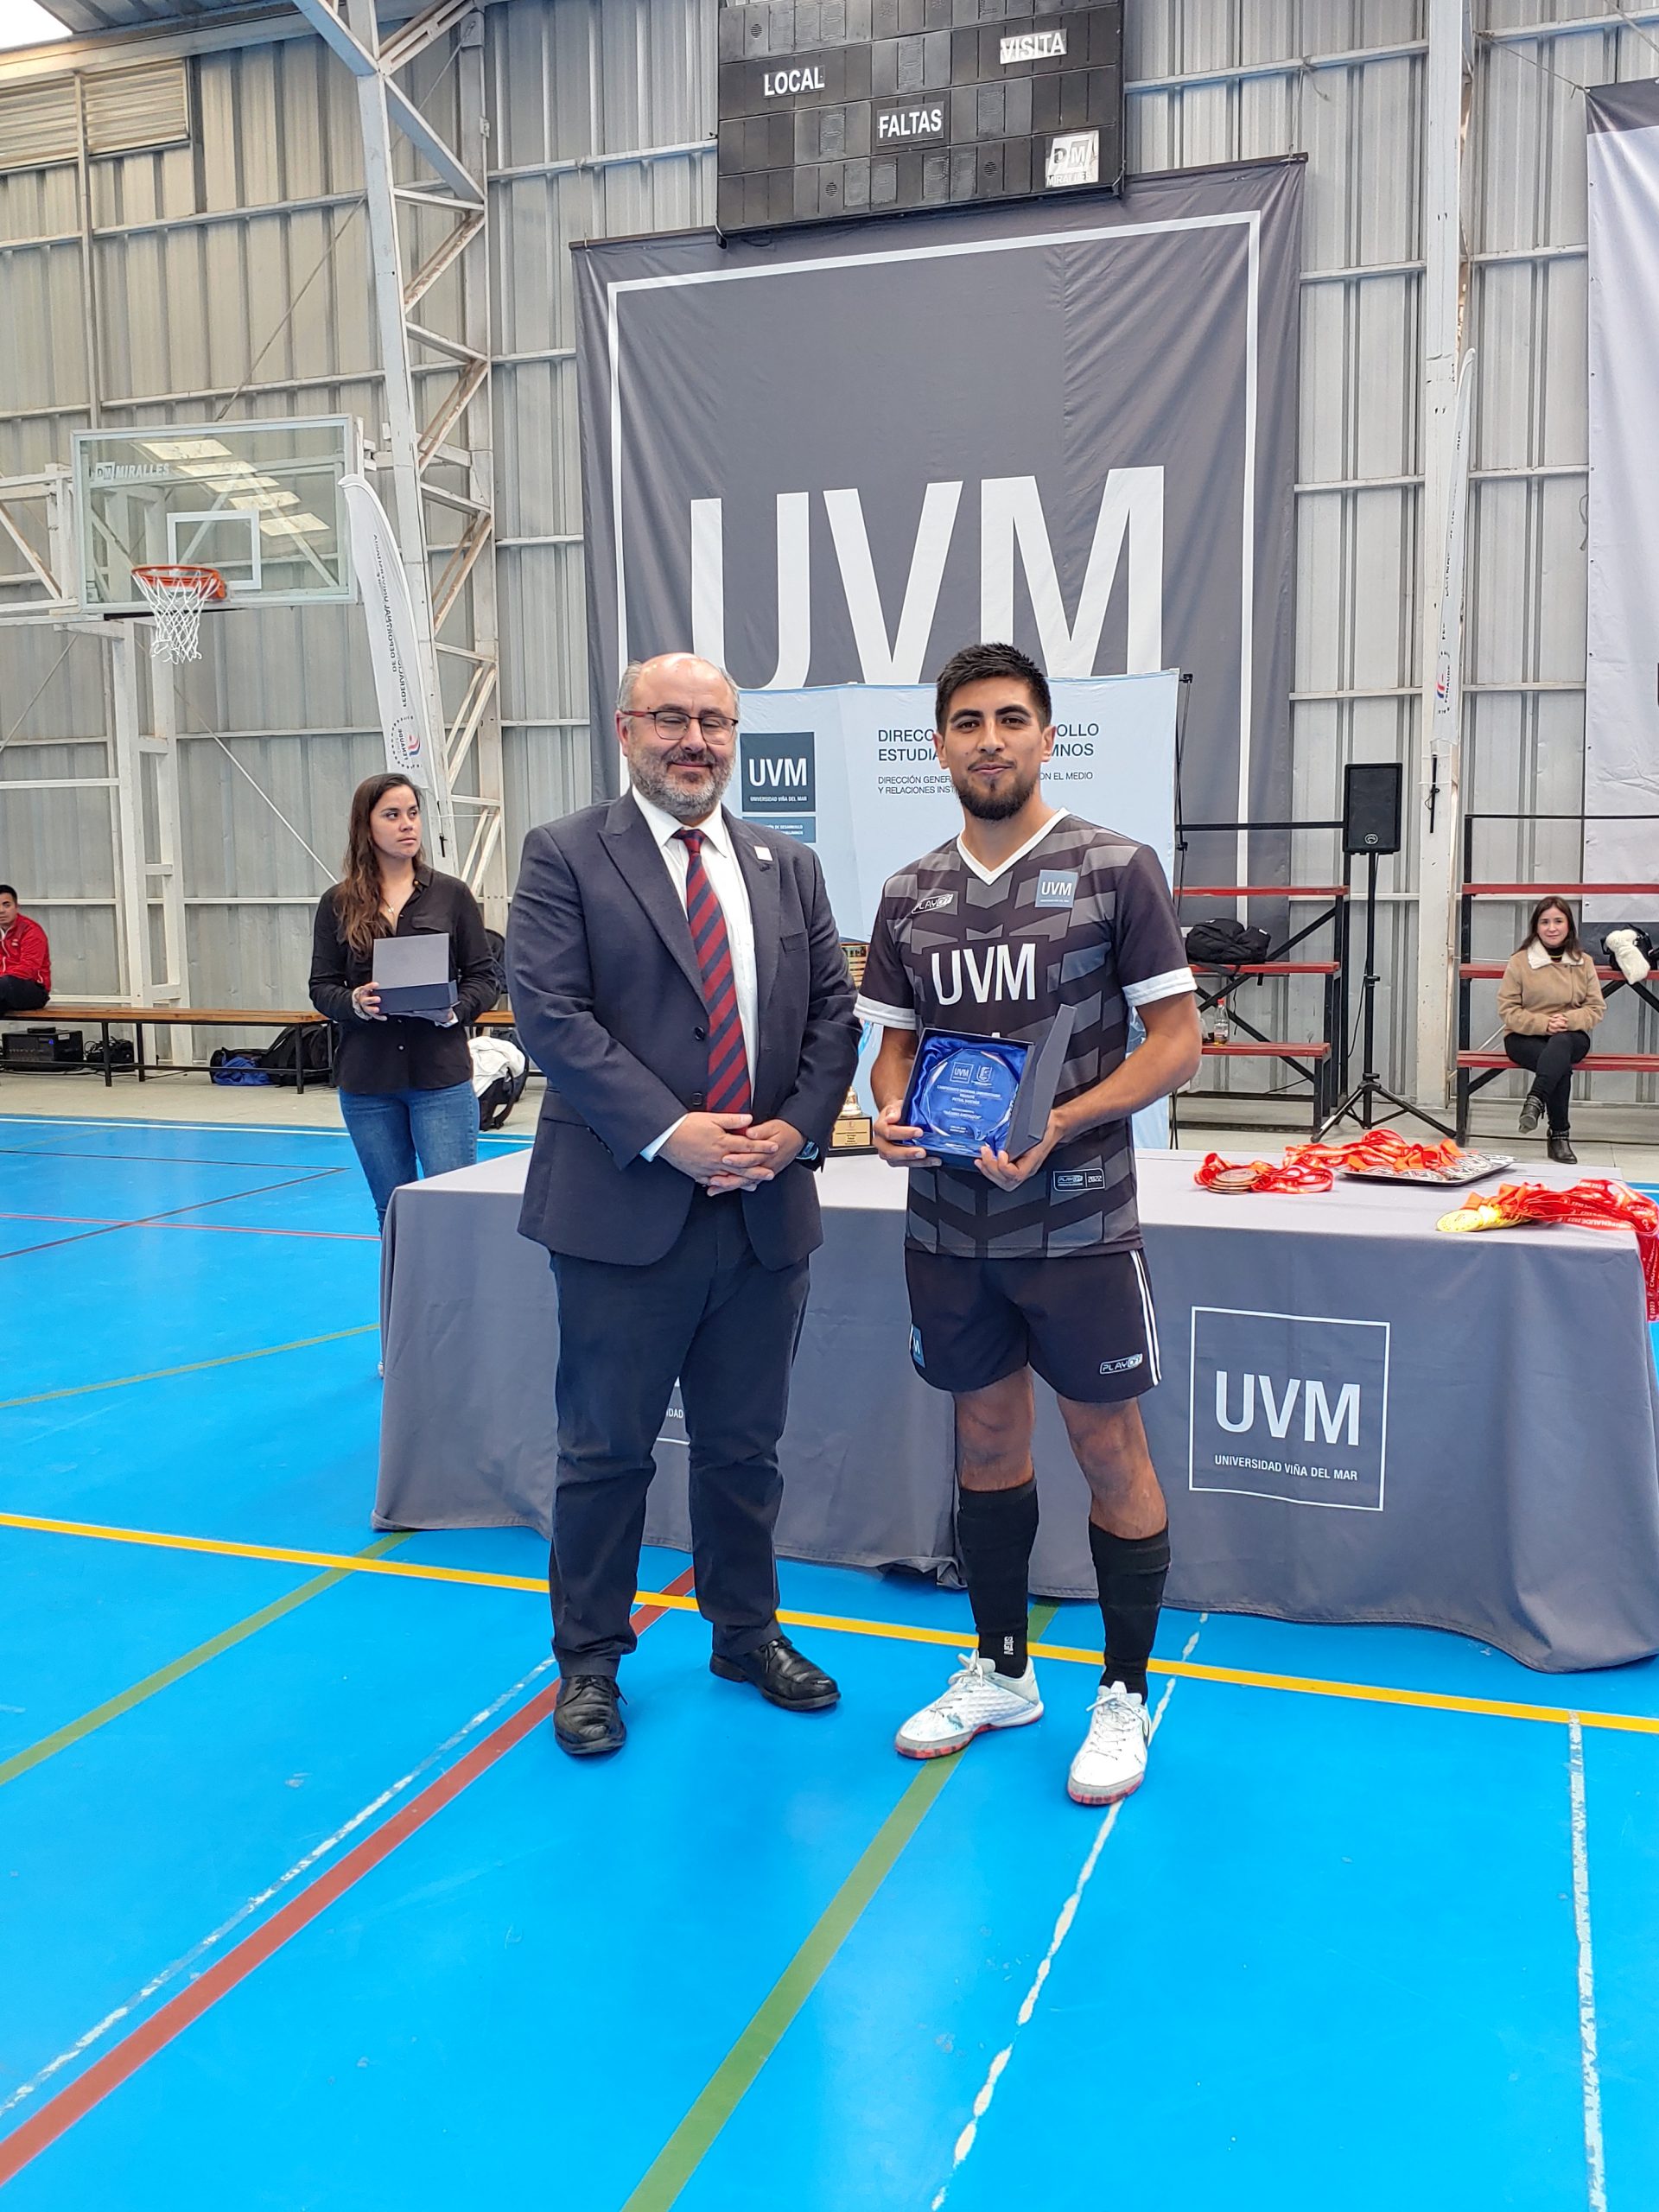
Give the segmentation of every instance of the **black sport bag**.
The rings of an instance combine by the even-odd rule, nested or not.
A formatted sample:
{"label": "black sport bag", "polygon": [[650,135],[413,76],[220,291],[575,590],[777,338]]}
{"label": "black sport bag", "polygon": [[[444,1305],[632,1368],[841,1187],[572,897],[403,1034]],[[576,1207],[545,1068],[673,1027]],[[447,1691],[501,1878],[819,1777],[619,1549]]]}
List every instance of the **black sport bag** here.
{"label": "black sport bag", "polygon": [[1270,948],[1270,938],[1266,930],[1226,920],[1207,920],[1196,923],[1186,933],[1185,944],[1189,963],[1200,968],[1222,969],[1262,962]]}

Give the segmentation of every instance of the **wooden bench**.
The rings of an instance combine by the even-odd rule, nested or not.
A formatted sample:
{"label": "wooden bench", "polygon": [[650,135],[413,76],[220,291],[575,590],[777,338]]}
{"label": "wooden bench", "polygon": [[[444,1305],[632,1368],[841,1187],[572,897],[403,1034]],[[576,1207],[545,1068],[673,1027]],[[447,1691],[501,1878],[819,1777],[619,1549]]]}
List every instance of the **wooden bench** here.
{"label": "wooden bench", "polygon": [[[144,1055],[144,1027],[310,1028],[321,1027],[329,1030],[328,1070],[332,1080],[333,1059],[332,1026],[315,1008],[251,1010],[159,1005],[144,1006],[68,1001],[54,998],[36,1012],[9,1017],[33,1027],[97,1025],[101,1033],[104,1085],[112,1088],[115,1071],[111,1064],[111,1029],[131,1027],[135,1038],[134,1071],[142,1084],[151,1071]],[[493,1028],[510,1026],[513,1018],[507,1009],[487,1010],[468,1027]],[[302,1094],[306,1084],[302,1060],[296,1068],[296,1090]]]}
{"label": "wooden bench", "polygon": [[[1503,1052],[1482,1050],[1460,1050],[1457,1054],[1457,1132],[1459,1142],[1465,1141],[1468,1133],[1469,1106],[1472,1095],[1505,1071],[1526,1073]],[[1592,1051],[1576,1064],[1573,1072],[1639,1073],[1659,1074],[1659,1053],[1599,1053]]]}
{"label": "wooden bench", "polygon": [[[1482,962],[1465,957],[1458,965],[1459,1049],[1456,1054],[1456,1128],[1459,1142],[1467,1141],[1471,1097],[1504,1072],[1516,1068],[1505,1052],[1468,1046],[1471,1023],[1470,983],[1502,980],[1507,962]],[[1659,1054],[1599,1052],[1592,1051],[1577,1064],[1574,1072],[1659,1073]],[[1607,998],[1621,989],[1630,989],[1658,1013],[1657,977],[1632,985],[1618,968],[1598,963],[1596,972]],[[1470,900],[1476,896],[1541,895],[1537,886],[1465,884],[1461,895],[1465,946],[1470,933]],[[1567,886],[1567,892],[1609,894],[1652,895],[1655,886]]]}

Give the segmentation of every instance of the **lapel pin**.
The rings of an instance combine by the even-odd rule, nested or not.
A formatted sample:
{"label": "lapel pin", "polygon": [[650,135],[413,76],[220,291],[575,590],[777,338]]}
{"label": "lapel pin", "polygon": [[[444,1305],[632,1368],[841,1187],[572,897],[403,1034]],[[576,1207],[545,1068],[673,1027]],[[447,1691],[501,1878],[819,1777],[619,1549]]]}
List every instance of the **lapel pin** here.
{"label": "lapel pin", "polygon": [[757,845],[753,849],[758,864],[763,867],[771,867],[772,856],[770,848],[766,846]]}

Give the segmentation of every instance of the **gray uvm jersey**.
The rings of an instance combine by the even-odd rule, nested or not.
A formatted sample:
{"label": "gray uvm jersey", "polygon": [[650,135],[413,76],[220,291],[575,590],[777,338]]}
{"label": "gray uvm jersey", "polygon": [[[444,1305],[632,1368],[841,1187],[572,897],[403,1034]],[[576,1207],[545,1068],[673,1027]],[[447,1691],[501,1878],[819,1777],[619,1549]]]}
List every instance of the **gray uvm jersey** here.
{"label": "gray uvm jersey", "polygon": [[[1164,873],[1154,853],[1126,836],[1063,813],[991,877],[953,840],[888,879],[874,926],[858,1009],[861,1020],[898,1029],[933,1028],[1020,1040],[1037,1039],[1062,1003],[1075,1007],[1075,1024],[1057,1098],[1065,1103],[1111,1073],[1126,1057],[1130,1008],[1194,988]],[[1127,1120],[1098,1125],[1052,1154],[1040,1174],[1014,1192],[1002,1192],[970,1166],[912,1169],[906,1242],[916,1249],[956,1256],[1022,1259],[1140,1247],[1131,1127]]]}

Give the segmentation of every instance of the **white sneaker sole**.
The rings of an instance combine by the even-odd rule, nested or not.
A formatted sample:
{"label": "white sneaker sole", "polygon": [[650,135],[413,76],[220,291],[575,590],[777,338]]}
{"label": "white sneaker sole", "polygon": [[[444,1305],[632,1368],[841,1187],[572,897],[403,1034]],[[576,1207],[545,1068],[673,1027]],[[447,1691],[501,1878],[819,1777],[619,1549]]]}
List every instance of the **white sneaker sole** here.
{"label": "white sneaker sole", "polygon": [[1039,1700],[1027,1712],[999,1719],[988,1720],[959,1738],[929,1746],[913,1745],[905,1742],[902,1733],[894,1738],[894,1749],[902,1756],[917,1760],[925,1760],[957,1756],[982,1734],[1029,1725],[1043,1717],[1044,1707]]}
{"label": "white sneaker sole", "polygon": [[1091,1791],[1084,1789],[1068,1777],[1067,1794],[1073,1802],[1088,1807],[1103,1807],[1122,1802],[1138,1790],[1145,1778],[1144,1772],[1122,1787],[1107,1791]]}

